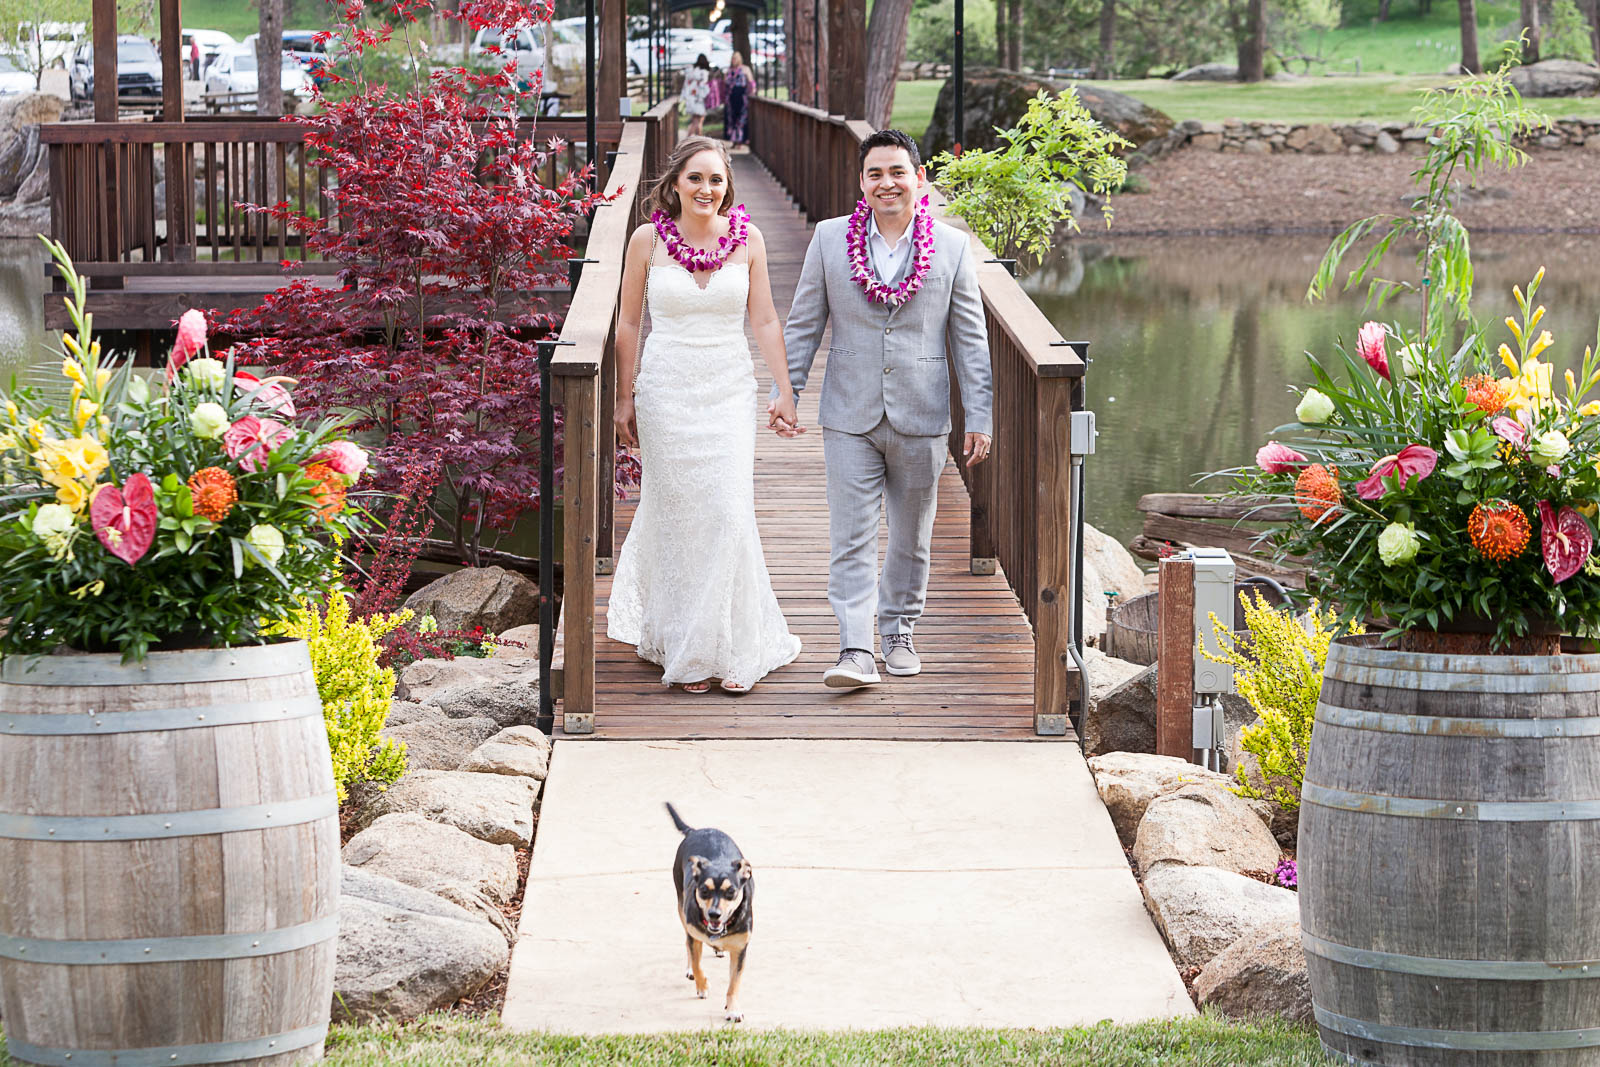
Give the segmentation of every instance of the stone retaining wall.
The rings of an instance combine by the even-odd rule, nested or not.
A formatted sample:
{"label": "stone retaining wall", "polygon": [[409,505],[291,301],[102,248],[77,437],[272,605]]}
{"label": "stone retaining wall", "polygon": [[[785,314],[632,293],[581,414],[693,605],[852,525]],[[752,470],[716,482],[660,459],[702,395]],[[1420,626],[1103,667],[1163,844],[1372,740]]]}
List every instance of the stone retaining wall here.
{"label": "stone retaining wall", "polygon": [[[1268,121],[1231,119],[1224,121],[1185,120],[1173,129],[1158,153],[1184,147],[1200,150],[1262,154],[1289,152],[1316,154],[1365,153],[1422,155],[1426,150],[1426,129],[1401,122],[1340,124],[1298,124]],[[1551,131],[1526,141],[1524,147],[1556,150],[1576,148],[1600,152],[1600,120],[1565,119],[1557,121]]]}

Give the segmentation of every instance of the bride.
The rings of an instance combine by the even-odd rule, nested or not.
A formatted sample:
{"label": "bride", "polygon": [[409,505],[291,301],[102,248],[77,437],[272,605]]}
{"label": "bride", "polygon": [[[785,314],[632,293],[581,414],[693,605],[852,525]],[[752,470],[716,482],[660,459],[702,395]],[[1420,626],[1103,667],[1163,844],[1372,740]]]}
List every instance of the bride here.
{"label": "bride", "polygon": [[[772,299],[763,237],[736,203],[728,157],[716,141],[690,136],[678,144],[648,196],[653,222],[636,229],[627,248],[618,328],[616,426],[621,443],[638,446],[643,472],[638,508],[618,557],[607,615],[608,637],[637,647],[639,657],[663,666],[663,682],[703,694],[715,678],[729,692],[744,692],[770,672],[796,659],[801,642],[791,635],[773,592],[757,531],[753,477],[757,411],[755,378],[745,332],[746,311],[767,368],[781,389],[775,416],[784,435],[801,434],[788,375],[782,328]],[[653,327],[640,355],[638,340],[646,301]]]}

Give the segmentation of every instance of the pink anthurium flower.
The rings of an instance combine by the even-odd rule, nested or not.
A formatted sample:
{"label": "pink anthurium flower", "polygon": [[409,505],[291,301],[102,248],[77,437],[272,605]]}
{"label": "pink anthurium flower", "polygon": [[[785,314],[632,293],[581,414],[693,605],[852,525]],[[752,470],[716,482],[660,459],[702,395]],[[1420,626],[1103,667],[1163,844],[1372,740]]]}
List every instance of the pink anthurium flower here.
{"label": "pink anthurium flower", "polygon": [[235,389],[241,394],[250,395],[252,400],[286,417],[295,417],[297,413],[289,392],[282,383],[295,384],[296,379],[280,376],[270,376],[264,380],[248,372],[234,371]]}
{"label": "pink anthurium flower", "polygon": [[1257,465],[1268,473],[1278,474],[1299,470],[1309,462],[1308,457],[1276,441],[1263,445],[1256,454]]}
{"label": "pink anthurium flower", "polygon": [[1362,359],[1386,380],[1390,380],[1390,370],[1385,348],[1386,328],[1381,322],[1369,321],[1359,329],[1357,341],[1357,350]]}
{"label": "pink anthurium flower", "polygon": [[158,522],[158,512],[151,481],[145,473],[138,473],[128,478],[121,490],[114,485],[104,485],[97,490],[90,504],[91,524],[99,540],[110,553],[132,566],[147,553],[153,542]]}
{"label": "pink anthurium flower", "polygon": [[1432,473],[1437,463],[1438,453],[1429,447],[1418,444],[1407,445],[1397,454],[1383,457],[1372,466],[1368,477],[1357,485],[1357,495],[1364,500],[1373,500],[1382,497],[1386,491],[1383,478],[1397,474],[1399,488],[1404,489],[1409,479],[1413,477],[1420,481]]}
{"label": "pink anthurium flower", "polygon": [[206,342],[207,332],[204,314],[196,309],[190,309],[181,316],[177,323],[176,340],[167,364],[166,375],[169,382],[173,381],[178,371],[189,359],[202,350]]}
{"label": "pink anthurium flower", "polygon": [[1504,415],[1493,419],[1490,424],[1492,430],[1503,439],[1520,449],[1526,449],[1528,429],[1524,424],[1516,419]]}
{"label": "pink anthurium flower", "polygon": [[1583,516],[1571,506],[1562,507],[1558,512],[1549,501],[1540,501],[1538,505],[1541,521],[1541,545],[1544,562],[1555,583],[1560,584],[1581,570],[1590,555],[1594,544],[1592,531]]}

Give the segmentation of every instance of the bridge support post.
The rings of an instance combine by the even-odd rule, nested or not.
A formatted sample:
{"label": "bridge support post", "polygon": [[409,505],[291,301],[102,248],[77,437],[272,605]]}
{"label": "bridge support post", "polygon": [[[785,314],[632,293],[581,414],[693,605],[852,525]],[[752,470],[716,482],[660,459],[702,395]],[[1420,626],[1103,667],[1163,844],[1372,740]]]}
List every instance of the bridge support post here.
{"label": "bridge support post", "polygon": [[562,730],[569,734],[586,734],[594,732],[595,694],[595,548],[599,432],[598,378],[594,376],[567,376],[561,381],[564,404],[564,457],[563,498],[564,546],[563,635],[566,654],[564,658]]}
{"label": "bridge support post", "polygon": [[1061,736],[1067,733],[1070,700],[1069,681],[1072,601],[1072,557],[1069,551],[1075,501],[1072,479],[1070,430],[1073,380],[1062,376],[1037,378],[1037,464],[1034,488],[1036,496],[1034,542],[1037,546],[1037,606],[1035,618],[1034,713],[1035,733],[1041,736]]}

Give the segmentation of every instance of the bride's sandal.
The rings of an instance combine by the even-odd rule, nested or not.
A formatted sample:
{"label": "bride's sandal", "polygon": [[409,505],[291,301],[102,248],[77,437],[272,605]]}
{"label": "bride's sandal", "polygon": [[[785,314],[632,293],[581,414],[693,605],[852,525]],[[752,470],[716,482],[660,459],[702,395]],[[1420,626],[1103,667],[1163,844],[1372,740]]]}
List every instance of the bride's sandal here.
{"label": "bride's sandal", "polygon": [[693,694],[705,694],[710,690],[711,686],[710,679],[693,683],[684,683],[680,686],[685,692]]}
{"label": "bride's sandal", "polygon": [[749,692],[751,687],[742,685],[725,679],[720,682],[720,688],[724,691],[733,694],[743,694]]}

